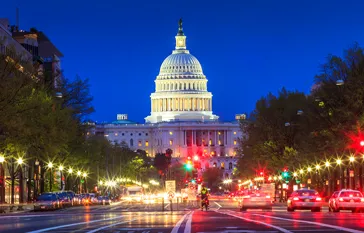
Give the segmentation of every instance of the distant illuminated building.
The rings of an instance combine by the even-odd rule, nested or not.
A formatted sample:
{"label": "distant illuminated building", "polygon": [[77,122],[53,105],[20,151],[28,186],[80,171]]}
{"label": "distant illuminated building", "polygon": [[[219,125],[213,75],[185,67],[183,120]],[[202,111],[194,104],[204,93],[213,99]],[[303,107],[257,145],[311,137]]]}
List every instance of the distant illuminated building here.
{"label": "distant illuminated building", "polygon": [[169,148],[173,150],[175,161],[189,156],[193,159],[196,155],[200,158],[202,171],[209,167],[217,167],[223,170],[224,177],[231,177],[238,158],[238,139],[242,137],[238,121],[246,118],[245,114],[238,114],[234,122],[224,122],[218,121],[218,116],[214,115],[212,109],[212,93],[207,91],[207,79],[198,60],[187,51],[186,40],[182,26],[181,20],[176,38],[175,50],[162,63],[159,74],[155,81],[155,92],[151,94],[151,114],[145,118],[146,124],[141,124],[128,120],[127,114],[118,114],[116,121],[96,125],[93,133],[106,136],[111,142],[127,144],[131,149],[141,149],[146,151],[149,155],[153,156],[157,153],[163,153]]}

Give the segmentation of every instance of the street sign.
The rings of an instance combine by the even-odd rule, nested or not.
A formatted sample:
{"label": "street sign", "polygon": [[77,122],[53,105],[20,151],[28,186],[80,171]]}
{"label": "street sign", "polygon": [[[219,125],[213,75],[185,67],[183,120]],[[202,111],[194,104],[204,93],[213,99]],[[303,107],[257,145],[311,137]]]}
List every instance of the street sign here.
{"label": "street sign", "polygon": [[174,180],[166,180],[165,183],[165,189],[167,190],[165,190],[167,193],[171,191],[172,192],[176,192],[176,181]]}

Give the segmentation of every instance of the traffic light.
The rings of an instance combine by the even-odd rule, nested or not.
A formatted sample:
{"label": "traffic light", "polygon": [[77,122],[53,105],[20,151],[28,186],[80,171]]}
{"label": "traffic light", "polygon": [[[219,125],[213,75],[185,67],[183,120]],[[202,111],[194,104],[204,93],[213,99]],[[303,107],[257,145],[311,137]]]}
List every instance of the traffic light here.
{"label": "traffic light", "polygon": [[202,181],[201,177],[200,179],[199,177],[197,180],[197,184],[198,182],[200,184]]}
{"label": "traffic light", "polygon": [[196,180],[192,179],[191,182],[193,184],[197,183],[196,182]]}
{"label": "traffic light", "polygon": [[188,171],[192,170],[193,168],[192,164],[187,162],[185,165],[185,169]]}
{"label": "traffic light", "polygon": [[264,174],[264,172],[262,170],[260,173],[260,176],[263,176]]}
{"label": "traffic light", "polygon": [[284,178],[288,178],[289,175],[287,171],[285,171],[284,173],[283,171],[283,176]]}

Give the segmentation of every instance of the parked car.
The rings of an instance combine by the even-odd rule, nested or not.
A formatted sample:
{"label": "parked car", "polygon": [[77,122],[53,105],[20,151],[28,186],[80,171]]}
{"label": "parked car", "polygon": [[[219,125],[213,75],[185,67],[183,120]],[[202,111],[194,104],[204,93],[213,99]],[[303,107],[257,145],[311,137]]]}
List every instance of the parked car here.
{"label": "parked car", "polygon": [[98,198],[97,196],[98,203],[101,205],[110,205],[111,203],[111,201],[109,197],[107,196],[99,196]]}
{"label": "parked car", "polygon": [[60,203],[57,194],[53,193],[44,193],[37,197],[34,203],[34,211],[43,210],[53,210],[61,208],[60,207]]}
{"label": "parked car", "polygon": [[310,210],[313,212],[320,212],[323,204],[322,199],[317,191],[309,189],[299,189],[301,190],[294,191],[288,199],[287,202],[287,210],[288,212],[292,212],[298,209],[301,210]]}
{"label": "parked car", "polygon": [[332,212],[338,212],[341,210],[350,210],[353,212],[357,212],[364,211],[364,199],[363,195],[360,191],[348,189],[342,189],[344,190],[334,192],[330,199],[329,200],[329,211]]}

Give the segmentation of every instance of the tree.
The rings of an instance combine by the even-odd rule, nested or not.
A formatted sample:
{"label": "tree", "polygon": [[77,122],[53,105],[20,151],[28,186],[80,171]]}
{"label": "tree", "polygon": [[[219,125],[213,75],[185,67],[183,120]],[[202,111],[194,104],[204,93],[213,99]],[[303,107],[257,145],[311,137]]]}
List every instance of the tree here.
{"label": "tree", "polygon": [[221,178],[223,174],[222,170],[218,168],[214,167],[213,168],[209,168],[205,170],[203,174],[203,179],[205,183],[206,181],[208,188],[209,186],[212,190],[216,190],[219,185],[221,182]]}

